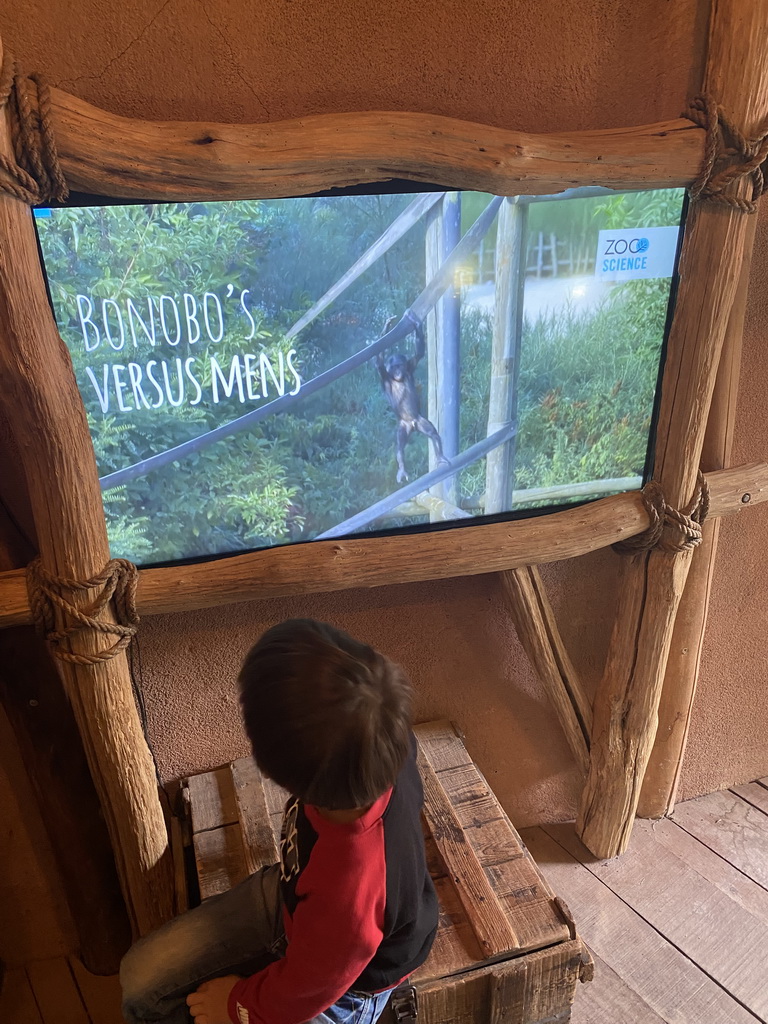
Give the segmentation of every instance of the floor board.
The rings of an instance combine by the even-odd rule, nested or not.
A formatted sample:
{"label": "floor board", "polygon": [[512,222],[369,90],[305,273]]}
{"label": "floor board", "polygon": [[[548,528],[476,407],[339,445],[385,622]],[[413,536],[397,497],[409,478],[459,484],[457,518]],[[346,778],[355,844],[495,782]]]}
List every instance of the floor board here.
{"label": "floor board", "polygon": [[651,822],[637,822],[637,828],[649,827],[657,841],[665,846],[688,864],[698,875],[714,884],[749,912],[768,923],[768,892],[699,840],[668,818]]}
{"label": "floor board", "polygon": [[[522,836],[554,890],[569,904],[583,938],[625,985],[635,993],[644,1012],[646,1007],[664,1021],[676,1024],[754,1024],[759,1018],[739,1004],[718,984],[638,914],[542,829],[525,829]],[[573,1024],[587,1024],[588,1016],[581,1020],[574,1015]],[[619,1017],[613,1024],[629,1024],[629,1018]],[[583,1004],[590,1004],[586,992]]]}
{"label": "floor board", "polygon": [[735,793],[728,791],[722,791],[697,798],[677,805],[672,816],[672,820],[764,888],[768,890],[768,815]]}
{"label": "floor board", "polygon": [[[620,857],[605,861],[595,860],[576,836],[572,824],[545,826],[545,831],[606,886],[734,998],[762,1020],[768,1019],[768,922],[752,913],[719,887],[702,876],[675,851],[659,841],[650,822],[637,821],[628,850]],[[754,883],[749,883],[757,893],[765,892]]]}
{"label": "floor board", "polygon": [[732,787],[730,791],[740,797],[768,816],[768,789],[764,783],[759,781],[740,786]]}
{"label": "floor board", "polygon": [[592,951],[595,967],[595,975],[592,983],[577,986],[573,1007],[572,1024],[665,1024],[664,1020],[599,957],[596,953]]}
{"label": "floor board", "polygon": [[0,1020],[5,1024],[44,1024],[38,1008],[27,975],[23,968],[15,968],[6,972],[0,997]]}
{"label": "floor board", "polygon": [[27,965],[26,972],[43,1021],[59,1024],[91,1024],[68,962],[63,957],[51,960],[37,961]]}
{"label": "floor board", "polygon": [[[121,992],[118,976],[101,977],[90,974],[76,958],[70,958],[70,965],[80,994],[92,1024],[124,1024],[121,1009]],[[46,1020],[45,1024],[58,1024],[55,1020],[50,1021]]]}

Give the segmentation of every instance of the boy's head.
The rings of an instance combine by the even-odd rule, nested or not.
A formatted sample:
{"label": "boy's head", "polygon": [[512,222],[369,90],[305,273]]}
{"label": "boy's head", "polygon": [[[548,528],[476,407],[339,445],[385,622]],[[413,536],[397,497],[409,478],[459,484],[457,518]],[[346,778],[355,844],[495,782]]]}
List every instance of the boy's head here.
{"label": "boy's head", "polygon": [[239,678],[244,723],[257,764],[267,776],[307,803],[337,811],[370,805],[393,784],[407,754],[410,741],[410,687],[401,669],[378,652],[329,625],[308,619],[290,619],[268,630],[246,656]]}

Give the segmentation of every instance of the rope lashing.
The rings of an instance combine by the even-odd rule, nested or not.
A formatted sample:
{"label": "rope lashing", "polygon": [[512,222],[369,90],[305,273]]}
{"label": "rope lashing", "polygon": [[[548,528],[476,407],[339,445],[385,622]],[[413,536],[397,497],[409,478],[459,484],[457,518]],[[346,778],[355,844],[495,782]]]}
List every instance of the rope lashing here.
{"label": "rope lashing", "polygon": [[[61,660],[83,665],[94,664],[109,660],[128,647],[138,628],[139,622],[135,599],[138,582],[138,570],[134,564],[124,559],[112,559],[97,576],[82,582],[56,576],[44,569],[38,557],[27,568],[27,586],[32,614],[36,625],[44,632],[52,654]],[[72,651],[68,642],[76,633],[94,631],[115,640],[110,646],[93,654],[80,654]],[[101,592],[89,605],[77,606],[71,599],[75,593],[99,588]],[[102,621],[98,616],[114,598],[117,622]],[[56,609],[61,612],[65,625],[60,629],[56,628]]]}
{"label": "rope lashing", "polygon": [[67,198],[69,191],[59,162],[52,125],[50,87],[40,74],[25,75],[9,52],[5,50],[0,68],[0,117],[8,107],[10,114],[14,157],[0,154],[0,190],[30,205],[36,205],[54,200],[61,202]]}
{"label": "rope lashing", "polygon": [[[747,138],[712,97],[703,94],[693,100],[683,115],[707,131],[704,162],[701,171],[689,191],[691,199],[721,203],[751,214],[757,210],[757,202],[768,189],[768,123],[764,124],[753,138]],[[726,189],[733,182],[742,178],[751,178],[751,197],[742,198],[727,194]]]}
{"label": "rope lashing", "polygon": [[634,553],[658,546],[666,551],[680,551],[697,547],[702,542],[702,525],[709,511],[709,486],[703,473],[698,471],[695,493],[688,505],[682,510],[677,510],[667,503],[658,481],[652,480],[641,490],[641,496],[650,520],[650,526],[642,533],[613,545],[614,550],[621,553]]}

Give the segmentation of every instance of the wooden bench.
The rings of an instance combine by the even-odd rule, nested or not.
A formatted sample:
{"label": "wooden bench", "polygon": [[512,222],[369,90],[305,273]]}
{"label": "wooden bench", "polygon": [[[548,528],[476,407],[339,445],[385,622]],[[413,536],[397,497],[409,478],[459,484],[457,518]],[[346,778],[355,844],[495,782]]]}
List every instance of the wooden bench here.
{"label": "wooden bench", "polygon": [[[440,903],[440,923],[431,956],[411,979],[417,994],[419,1020],[427,1024],[546,1024],[568,1021],[576,983],[591,979],[592,960],[577,933],[568,908],[553,893],[450,723],[439,722],[418,726],[419,764],[425,791],[424,829],[428,861]],[[201,900],[231,887],[252,872],[277,859],[283,805],[287,794],[261,775],[251,758],[244,758],[224,767],[182,780],[182,791],[188,812],[187,835],[191,844]]]}

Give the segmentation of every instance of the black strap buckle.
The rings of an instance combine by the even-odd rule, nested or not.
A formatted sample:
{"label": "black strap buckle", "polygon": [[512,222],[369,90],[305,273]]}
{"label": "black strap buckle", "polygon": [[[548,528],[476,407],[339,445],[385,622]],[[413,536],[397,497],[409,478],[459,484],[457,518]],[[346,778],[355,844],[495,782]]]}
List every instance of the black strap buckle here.
{"label": "black strap buckle", "polygon": [[390,1004],[397,1024],[411,1024],[418,1019],[418,1003],[416,989],[411,985],[400,985],[391,995]]}

